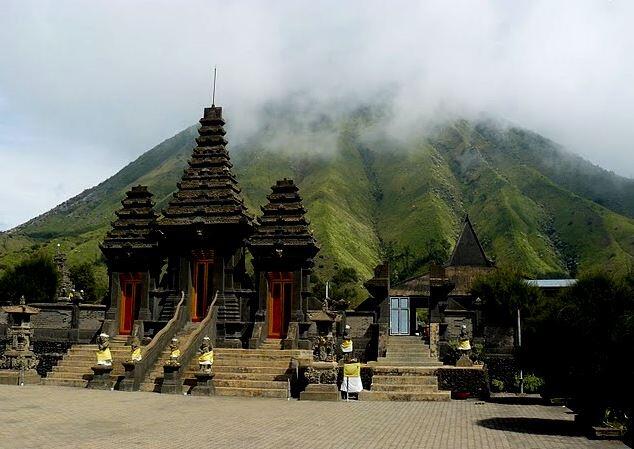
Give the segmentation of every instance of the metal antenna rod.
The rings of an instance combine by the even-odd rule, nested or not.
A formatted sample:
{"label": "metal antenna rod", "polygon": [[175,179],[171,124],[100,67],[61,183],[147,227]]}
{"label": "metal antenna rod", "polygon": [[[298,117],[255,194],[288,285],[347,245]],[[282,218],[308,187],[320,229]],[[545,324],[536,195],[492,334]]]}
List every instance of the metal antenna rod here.
{"label": "metal antenna rod", "polygon": [[216,86],[216,82],[217,70],[215,66],[214,68],[213,86],[212,97],[212,107],[215,106],[215,98]]}

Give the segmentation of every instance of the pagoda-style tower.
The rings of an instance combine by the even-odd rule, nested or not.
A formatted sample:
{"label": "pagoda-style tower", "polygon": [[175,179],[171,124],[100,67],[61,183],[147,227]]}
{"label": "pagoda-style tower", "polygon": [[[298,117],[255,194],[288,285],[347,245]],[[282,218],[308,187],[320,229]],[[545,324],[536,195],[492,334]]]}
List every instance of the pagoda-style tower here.
{"label": "pagoda-style tower", "polygon": [[[272,193],[267,196],[269,202],[261,208],[263,214],[258,220],[255,232],[249,242],[249,247],[252,253],[259,299],[256,328],[260,327],[262,335],[272,338],[285,339],[284,348],[297,347],[297,342],[302,334],[302,323],[304,323],[308,296],[310,292],[310,276],[314,257],[319,249],[305,218],[306,210],[303,206],[297,187],[291,179],[282,179],[272,186]],[[258,341],[252,341],[250,346],[258,346]]]}
{"label": "pagoda-style tower", "polygon": [[226,145],[222,108],[213,106],[204,110],[196,146],[174,194],[159,221],[159,226],[164,235],[164,251],[168,256],[168,287],[173,290],[188,293],[189,310],[192,321],[199,321],[203,319],[216,292],[219,292],[218,335],[218,344],[228,346],[239,346],[248,320],[248,292],[242,289],[241,276],[244,272],[244,241],[252,232],[252,221],[243,202],[237,180],[232,172],[232,167]]}
{"label": "pagoda-style tower", "polygon": [[[112,223],[112,228],[107,234],[100,247],[107,260],[109,275],[110,297],[110,307],[105,318],[109,321],[108,331],[115,334],[130,335],[135,325],[141,325],[143,320],[150,320],[149,299],[149,290],[153,288],[159,275],[161,262],[158,250],[158,235],[156,227],[157,216],[153,209],[152,195],[145,186],[138,185],[132,188],[121,202],[123,207],[116,212],[117,219]],[[141,326],[140,331],[142,336],[143,329]]]}

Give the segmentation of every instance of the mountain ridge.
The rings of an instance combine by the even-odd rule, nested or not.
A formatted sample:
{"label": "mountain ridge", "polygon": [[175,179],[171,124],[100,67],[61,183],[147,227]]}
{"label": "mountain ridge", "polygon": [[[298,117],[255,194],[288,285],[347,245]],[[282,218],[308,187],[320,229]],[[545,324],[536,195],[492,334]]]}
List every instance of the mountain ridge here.
{"label": "mountain ridge", "polygon": [[[400,140],[386,130],[380,115],[364,112],[335,118],[317,114],[312,122],[286,120],[292,109],[268,116],[265,125],[237,147],[228,147],[248,209],[255,215],[274,181],[284,177],[294,178],[304,199],[311,224],[322,249],[317,272],[328,277],[335,266],[355,268],[362,279],[368,278],[374,265],[387,256],[395,260],[403,277],[422,271],[430,262],[446,260],[457,237],[463,216],[469,214],[489,256],[502,265],[513,265],[531,276],[565,276],[601,268],[611,271],[630,271],[634,262],[634,180],[613,174],[565,150],[553,142],[533,132],[515,127],[503,128],[490,121],[452,120]],[[97,243],[104,235],[126,190],[137,184],[147,184],[155,196],[156,208],[159,212],[172,194],[194,145],[197,129],[194,125],[155,146],[108,179],[48,211],[0,235],[0,271],[36,251],[51,251],[54,244],[60,243],[69,256],[70,264],[87,261],[97,264],[103,280],[106,276]]]}

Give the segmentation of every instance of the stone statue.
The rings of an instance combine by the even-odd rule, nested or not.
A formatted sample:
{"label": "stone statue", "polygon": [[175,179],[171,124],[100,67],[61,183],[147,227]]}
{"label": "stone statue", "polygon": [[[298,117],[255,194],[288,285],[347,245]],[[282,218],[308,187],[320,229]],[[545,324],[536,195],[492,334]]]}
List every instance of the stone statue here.
{"label": "stone statue", "polygon": [[142,353],[141,349],[140,342],[137,336],[135,336],[132,341],[131,346],[131,350],[130,361],[133,362],[140,362],[142,359]]}
{"label": "stone statue", "polygon": [[457,348],[461,355],[457,362],[456,361],[456,366],[461,367],[466,367],[473,366],[473,363],[469,357],[469,353],[471,349],[470,341],[467,332],[467,326],[462,324],[460,334],[458,338],[458,344]]}
{"label": "stone statue", "polygon": [[168,365],[173,366],[178,366],[180,365],[179,360],[181,353],[178,346],[178,339],[176,338],[172,338],[170,345],[170,352],[169,359],[167,363]]}
{"label": "stone statue", "polygon": [[342,354],[345,359],[349,359],[353,351],[353,343],[349,333],[350,326],[346,324],[345,328],[342,342],[340,346]]}
{"label": "stone statue", "polygon": [[97,361],[97,365],[110,366],[112,365],[112,357],[110,349],[109,335],[105,333],[101,333],[97,338],[98,349],[96,352]]}
{"label": "stone statue", "polygon": [[335,341],[331,331],[327,336],[320,336],[316,341],[315,345],[313,349],[314,358],[316,361],[329,362],[333,361],[335,357]]}
{"label": "stone statue", "polygon": [[66,258],[65,254],[61,252],[60,248],[61,248],[60,244],[57,244],[57,251],[53,259],[53,260],[58,272],[60,281],[58,287],[56,294],[56,301],[66,301],[72,297],[74,291],[74,287],[70,277],[69,271],[66,265]]}
{"label": "stone statue", "polygon": [[213,351],[213,347],[211,343],[210,337],[205,336],[199,350],[199,355],[198,359],[199,367],[200,371],[210,371],[213,364],[214,355]]}
{"label": "stone statue", "polygon": [[470,341],[467,333],[467,329],[466,325],[462,325],[461,328],[460,334],[458,340],[458,350],[463,352],[470,351],[471,349]]}
{"label": "stone statue", "polygon": [[[38,364],[38,358],[33,351],[31,339],[33,335],[33,329],[31,325],[31,317],[39,312],[39,309],[26,305],[26,299],[22,296],[18,305],[5,307],[1,308],[0,311],[8,313],[7,321],[8,325],[6,333],[8,340],[6,350],[0,358],[0,368],[12,371],[14,373],[0,373],[0,383],[4,383],[2,378],[12,378],[8,383],[13,383],[14,378],[22,377],[21,384],[25,379],[29,384],[39,380],[38,374],[34,371]],[[16,374],[19,371],[24,374]]]}

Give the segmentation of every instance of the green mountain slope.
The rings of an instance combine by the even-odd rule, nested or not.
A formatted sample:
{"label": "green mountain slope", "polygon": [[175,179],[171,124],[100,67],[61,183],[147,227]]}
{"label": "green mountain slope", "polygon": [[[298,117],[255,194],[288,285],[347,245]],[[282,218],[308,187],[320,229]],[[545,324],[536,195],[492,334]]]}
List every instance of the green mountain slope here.
{"label": "green mountain slope", "polygon": [[[322,250],[317,267],[327,277],[334,265],[353,268],[365,279],[388,247],[408,259],[412,270],[422,270],[429,261],[445,259],[454,245],[463,215],[469,213],[487,253],[499,263],[516,266],[533,276],[562,275],[601,268],[617,271],[631,270],[634,258],[634,181],[615,175],[567,153],[547,139],[522,129],[501,127],[487,120],[475,123],[462,120],[444,124],[424,133],[414,130],[408,138],[391,135],[382,124],[383,118],[364,109],[332,118],[319,113],[305,120],[293,108],[268,111],[260,130],[229,149],[249,210],[257,215],[274,180],[290,176],[299,184],[312,225]],[[166,205],[194,145],[197,127],[191,127],[142,155],[112,177],[29,222],[0,235],[0,271],[36,251],[51,251],[58,242],[69,255],[70,264],[88,260],[98,265],[102,282],[106,279],[98,246],[126,190],[139,183],[149,185],[159,209]]]}

